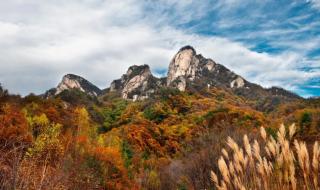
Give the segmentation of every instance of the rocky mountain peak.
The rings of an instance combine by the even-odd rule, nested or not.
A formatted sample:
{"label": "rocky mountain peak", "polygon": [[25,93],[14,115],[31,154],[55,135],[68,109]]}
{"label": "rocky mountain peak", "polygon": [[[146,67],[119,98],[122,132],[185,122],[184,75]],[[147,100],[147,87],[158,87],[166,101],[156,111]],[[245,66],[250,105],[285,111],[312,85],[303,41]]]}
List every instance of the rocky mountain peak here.
{"label": "rocky mountain peak", "polygon": [[127,78],[132,78],[139,75],[139,76],[143,75],[144,76],[148,76],[152,75],[150,70],[149,66],[145,64],[146,65],[138,65],[140,66],[136,65],[130,66],[127,71],[125,76],[129,77]]}
{"label": "rocky mountain peak", "polygon": [[167,79],[167,86],[177,87],[179,90],[184,91],[186,87],[186,79],[188,78],[192,80],[195,76],[196,67],[198,66],[198,62],[195,58],[196,52],[193,47],[189,46],[184,46],[186,47],[181,48],[171,61],[169,67]]}
{"label": "rocky mountain peak", "polygon": [[147,98],[156,92],[159,88],[164,86],[176,88],[181,91],[185,91],[189,87],[193,88],[195,86],[202,88],[213,86],[225,87],[233,89],[240,88],[244,88],[248,82],[241,77],[232,72],[223,66],[215,62],[211,59],[204,58],[201,54],[197,54],[195,49],[191,46],[188,45],[181,48],[172,59],[169,66],[167,78],[159,79],[153,76],[148,65],[136,65],[130,66],[125,74],[123,74],[121,78],[113,81],[110,86],[110,92],[119,92],[124,99],[141,100]]}
{"label": "rocky mountain peak", "polygon": [[90,95],[95,96],[99,95],[102,91],[97,87],[87,80],[80,76],[72,74],[68,74],[64,75],[61,81],[57,86],[56,88],[53,88],[48,91],[45,93],[45,97],[48,97],[57,95],[64,91],[64,90],[77,89]]}
{"label": "rocky mountain peak", "polygon": [[127,74],[122,75],[121,79],[115,80],[111,83],[110,90],[112,92],[117,92],[115,91],[121,92],[121,96],[125,99],[140,100],[147,98],[152,94],[153,94],[158,87],[162,85],[161,80],[153,76],[148,65],[134,65],[129,67],[126,73]]}
{"label": "rocky mountain peak", "polygon": [[300,97],[283,89],[276,88],[266,89],[257,84],[251,83],[246,80],[242,77],[233,72],[224,66],[204,57],[200,54],[197,54],[195,49],[190,46],[185,46],[178,51],[173,58],[169,66],[167,79],[166,84],[169,87],[177,88],[181,91],[185,91],[187,89],[199,91],[205,88],[216,87],[231,90],[236,94],[251,99],[261,98],[266,97],[270,98],[279,97],[283,98],[296,99]]}
{"label": "rocky mountain peak", "polygon": [[186,47],[181,48],[176,55],[175,55],[170,63],[168,71],[167,82],[167,86],[174,87],[178,88],[180,91],[184,91],[186,89],[187,85],[188,82],[193,81],[198,77],[200,77],[201,73],[203,70],[212,71],[216,64],[213,60],[203,58],[202,55],[197,55],[195,49],[191,46],[184,46]]}
{"label": "rocky mountain peak", "polygon": [[163,87],[176,88],[181,91],[189,90],[194,91],[200,91],[206,88],[216,87],[233,91],[236,94],[250,99],[254,99],[264,97],[298,98],[300,97],[283,89],[277,88],[266,89],[256,84],[248,82],[242,77],[231,71],[223,65],[217,63],[211,59],[205,58],[201,54],[197,54],[195,49],[191,46],[188,45],[181,48],[173,57],[169,65],[167,77],[163,78],[157,78],[152,75],[149,65],[134,65],[129,67],[125,74],[119,79],[112,81],[110,88],[108,88],[103,91],[82,77],[72,74],[68,74],[64,76],[58,86],[46,92],[43,96],[48,97],[54,96],[59,94],[65,90],[73,89],[77,89],[90,95],[95,96],[105,93],[113,92],[125,99],[136,100],[142,100],[150,97]]}
{"label": "rocky mountain peak", "polygon": [[63,76],[62,80],[58,85],[56,88],[56,92],[55,95],[59,94],[60,93],[65,90],[70,89],[78,89],[82,91],[84,91],[80,83],[85,80],[81,77],[73,74],[68,74],[64,76]]}
{"label": "rocky mountain peak", "polygon": [[178,52],[179,54],[179,52],[188,51],[192,51],[194,55],[196,55],[196,51],[192,46],[188,45],[185,46],[181,48],[180,49]]}

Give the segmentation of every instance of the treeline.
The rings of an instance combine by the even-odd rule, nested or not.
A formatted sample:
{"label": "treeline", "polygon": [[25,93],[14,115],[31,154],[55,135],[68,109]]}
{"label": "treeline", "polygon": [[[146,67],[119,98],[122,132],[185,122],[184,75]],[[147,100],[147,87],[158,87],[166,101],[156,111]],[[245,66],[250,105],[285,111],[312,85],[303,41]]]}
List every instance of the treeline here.
{"label": "treeline", "polygon": [[235,139],[242,139],[242,134],[247,133],[254,138],[263,124],[268,134],[275,137],[279,123],[297,123],[297,138],[308,140],[318,139],[317,135],[320,129],[319,108],[318,104],[305,101],[300,101],[280,104],[277,108],[271,112],[257,111],[255,107],[261,103],[249,101],[226,91],[214,88],[202,94],[196,93],[182,92],[172,89],[162,89],[157,97],[143,101],[131,102],[119,98],[114,94],[108,94],[104,97],[92,97],[75,90],[65,91],[56,98],[46,99],[33,95],[23,97],[11,95],[5,90],[0,88],[0,189],[149,189],[153,190],[164,189],[213,189],[215,184],[210,179],[210,170],[217,171],[217,161],[220,156],[221,148],[225,146],[225,140],[227,136],[231,136]]}

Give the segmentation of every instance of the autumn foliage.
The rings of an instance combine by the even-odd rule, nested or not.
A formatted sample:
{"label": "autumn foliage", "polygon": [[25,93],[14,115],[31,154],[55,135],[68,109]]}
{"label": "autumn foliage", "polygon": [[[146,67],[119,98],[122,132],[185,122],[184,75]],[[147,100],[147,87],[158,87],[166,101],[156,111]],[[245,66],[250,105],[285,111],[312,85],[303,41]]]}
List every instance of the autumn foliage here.
{"label": "autumn foliage", "polygon": [[[172,89],[162,89],[158,96],[147,100],[134,102],[122,100],[111,94],[98,99],[86,96],[78,92],[69,92],[55,98],[45,99],[32,95],[23,98],[6,93],[1,96],[0,109],[0,189],[136,189],[214,189],[216,185],[210,180],[210,171],[220,169],[217,164],[221,154],[221,149],[225,147],[225,140],[229,135],[236,141],[242,138],[243,133],[253,138],[257,136],[262,125],[266,126],[265,130],[270,138],[277,138],[277,133],[280,123],[296,123],[297,128],[295,138],[309,142],[317,140],[320,127],[319,111],[320,104],[315,101],[303,100],[295,102],[285,103],[270,107],[269,102],[255,102],[221,89],[213,88],[202,93],[188,92],[182,92]],[[220,178],[224,175],[216,174]]]}

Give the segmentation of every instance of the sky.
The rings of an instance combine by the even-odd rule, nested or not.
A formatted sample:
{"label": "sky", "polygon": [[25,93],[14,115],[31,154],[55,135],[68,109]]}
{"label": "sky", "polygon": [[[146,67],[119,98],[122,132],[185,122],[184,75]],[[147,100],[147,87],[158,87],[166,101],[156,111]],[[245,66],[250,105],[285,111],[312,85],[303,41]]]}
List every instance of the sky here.
{"label": "sky", "polygon": [[279,86],[305,97],[320,96],[320,0],[175,0],[39,0],[0,0],[0,83],[12,93],[26,95],[32,92],[38,94],[42,93],[58,84],[64,74],[71,73],[79,75],[87,79],[101,88],[107,88],[113,80],[119,78],[132,65],[149,64],[154,75],[159,76],[165,76],[171,59],[180,48],[186,45],[192,45],[199,54],[212,59],[221,64],[250,81],[266,87]]}

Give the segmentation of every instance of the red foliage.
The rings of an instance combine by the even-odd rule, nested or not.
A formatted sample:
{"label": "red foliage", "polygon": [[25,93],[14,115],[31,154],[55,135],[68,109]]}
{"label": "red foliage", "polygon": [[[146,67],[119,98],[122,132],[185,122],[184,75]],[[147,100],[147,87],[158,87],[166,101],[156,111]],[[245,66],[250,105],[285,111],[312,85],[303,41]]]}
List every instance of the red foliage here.
{"label": "red foliage", "polygon": [[138,187],[133,181],[128,178],[128,172],[126,168],[124,167],[123,162],[121,156],[121,154],[117,148],[107,147],[97,147],[92,150],[92,152],[93,156],[102,163],[102,167],[104,172],[105,182],[106,189],[122,190],[129,190],[138,189]]}
{"label": "red foliage", "polygon": [[25,117],[18,108],[13,105],[6,104],[1,107],[0,108],[0,139],[1,145],[9,144],[22,145],[26,144],[31,143],[32,139],[31,135],[28,131],[28,125]]}
{"label": "red foliage", "polygon": [[[164,156],[165,151],[164,147],[161,146],[160,142],[155,139],[156,134],[156,126],[149,126],[152,124],[146,125],[140,124],[138,125],[129,125],[125,127],[125,131],[127,135],[127,138],[130,143],[130,144],[134,145],[137,150],[142,151],[146,151],[151,153],[151,152],[156,154],[159,156]],[[153,131],[149,130],[149,128],[153,128]]]}

